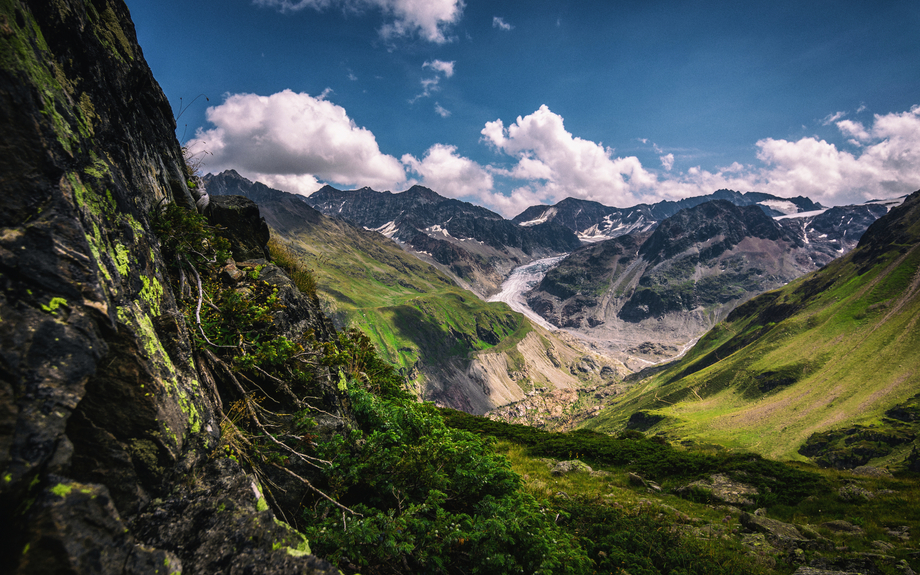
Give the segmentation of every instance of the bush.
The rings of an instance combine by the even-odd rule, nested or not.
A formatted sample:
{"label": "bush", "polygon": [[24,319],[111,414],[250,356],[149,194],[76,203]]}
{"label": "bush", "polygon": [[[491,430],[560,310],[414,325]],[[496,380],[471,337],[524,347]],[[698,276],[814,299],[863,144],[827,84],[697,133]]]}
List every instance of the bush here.
{"label": "bush", "polygon": [[347,439],[340,436],[319,447],[320,456],[335,463],[325,474],[332,495],[362,516],[345,516],[331,503],[323,499],[306,512],[307,533],[315,552],[345,567],[352,565],[363,573],[587,573],[591,563],[573,536],[554,524],[532,497],[522,493],[520,480],[504,457],[496,454],[486,441],[467,432],[446,427],[433,406],[404,400],[386,400],[360,389],[349,393],[360,428]]}

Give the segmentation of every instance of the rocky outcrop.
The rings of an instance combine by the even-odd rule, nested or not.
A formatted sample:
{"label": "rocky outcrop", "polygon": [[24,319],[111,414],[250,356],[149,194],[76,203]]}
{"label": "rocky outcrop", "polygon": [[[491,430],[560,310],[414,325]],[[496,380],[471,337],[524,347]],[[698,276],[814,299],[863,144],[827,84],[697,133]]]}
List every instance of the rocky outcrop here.
{"label": "rocky outcrop", "polygon": [[718,503],[739,506],[751,507],[755,503],[753,497],[759,495],[758,490],[754,487],[734,480],[722,474],[716,474],[707,478],[696,481],[674,491],[687,498],[703,498]]}
{"label": "rocky outcrop", "polygon": [[[329,565],[308,555],[306,543],[274,519],[258,489],[261,483],[237,465],[220,464],[212,454],[219,443],[223,405],[240,397],[199,355],[170,283],[169,268],[151,224],[157,210],[170,203],[194,210],[197,195],[190,187],[169,104],[146,65],[125,5],[121,0],[57,0],[53,2],[13,0],[0,6],[3,41],[0,63],[0,172],[4,187],[0,217],[0,459],[0,571],[14,573],[85,572],[110,573],[155,573],[170,572],[327,573]],[[325,327],[309,299],[289,293],[289,302],[302,313],[287,324],[297,330],[309,325],[322,338]],[[217,514],[232,506],[231,524]]]}

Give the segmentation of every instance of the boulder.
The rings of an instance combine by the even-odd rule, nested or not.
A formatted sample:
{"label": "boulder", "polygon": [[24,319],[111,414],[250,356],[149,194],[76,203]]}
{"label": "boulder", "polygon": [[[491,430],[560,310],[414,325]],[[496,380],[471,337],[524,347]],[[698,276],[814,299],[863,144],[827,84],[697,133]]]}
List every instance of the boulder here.
{"label": "boulder", "polygon": [[242,196],[211,196],[208,204],[203,211],[211,225],[219,226],[225,230],[220,233],[231,241],[231,251],[235,260],[239,261],[269,257],[266,246],[270,237],[268,225],[261,216],[257,205],[254,201]]}
{"label": "boulder", "polygon": [[572,473],[592,473],[592,468],[583,462],[576,460],[570,460],[568,461],[560,461],[552,468],[551,473],[556,476],[566,475]]}
{"label": "boulder", "polygon": [[807,538],[798,530],[796,526],[766,517],[744,513],[741,516],[741,524],[747,529],[756,533],[763,533],[774,546],[788,550],[811,547],[813,542]]}
{"label": "boulder", "polygon": [[716,503],[747,507],[751,507],[755,504],[753,497],[760,494],[755,487],[733,480],[723,474],[716,474],[709,477],[689,484],[676,490],[677,494],[686,495],[694,491],[705,493],[712,502]]}
{"label": "boulder", "polygon": [[851,535],[862,535],[863,531],[862,528],[849,522],[842,520],[833,520],[820,524],[824,527],[837,533],[841,533]]}

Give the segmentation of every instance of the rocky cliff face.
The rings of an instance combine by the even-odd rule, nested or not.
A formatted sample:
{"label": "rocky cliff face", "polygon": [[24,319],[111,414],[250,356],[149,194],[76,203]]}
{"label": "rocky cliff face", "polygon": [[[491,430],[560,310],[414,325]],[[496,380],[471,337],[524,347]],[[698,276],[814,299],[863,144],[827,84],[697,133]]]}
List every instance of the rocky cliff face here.
{"label": "rocky cliff face", "polygon": [[[0,218],[0,473],[0,571],[14,573],[87,572],[99,573],[336,572],[307,553],[306,542],[272,517],[260,479],[246,474],[234,460],[208,457],[218,443],[226,409],[245,394],[231,388],[217,355],[210,361],[197,352],[177,301],[187,296],[173,291],[172,261],[166,261],[150,221],[158,205],[195,206],[169,106],[143,59],[126,6],[119,0],[8,1],[0,4],[0,178],[4,185]],[[318,338],[332,337],[312,301],[270,266],[260,271],[290,309],[282,323],[291,333],[310,328]],[[250,274],[233,278],[238,290],[257,289]],[[335,393],[331,391],[324,409],[334,414]]]}

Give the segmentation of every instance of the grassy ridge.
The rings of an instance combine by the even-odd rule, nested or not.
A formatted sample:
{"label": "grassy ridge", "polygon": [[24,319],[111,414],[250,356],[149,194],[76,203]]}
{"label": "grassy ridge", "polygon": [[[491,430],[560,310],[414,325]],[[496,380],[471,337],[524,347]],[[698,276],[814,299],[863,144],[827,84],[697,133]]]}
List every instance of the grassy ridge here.
{"label": "grassy ridge", "polygon": [[[898,240],[890,244],[866,246],[812,274],[740,306],[728,319],[711,330],[679,363],[639,384],[617,404],[585,424],[586,428],[608,432],[622,429],[635,411],[650,412],[665,418],[653,428],[674,437],[750,449],[774,458],[805,459],[797,451],[812,434],[846,426],[887,424],[885,411],[908,400],[920,390],[920,333],[917,323],[920,312],[920,292],[917,288],[920,252],[913,227],[905,226]],[[886,464],[903,459],[905,448],[873,463]],[[911,215],[920,210],[915,200],[909,209]]]}
{"label": "grassy ridge", "polygon": [[327,218],[312,225],[277,234],[289,250],[297,254],[312,271],[316,284],[316,290],[328,311],[339,323],[359,328],[369,336],[384,358],[395,365],[405,374],[412,374],[420,359],[429,364],[439,364],[451,358],[468,358],[471,354],[501,344],[506,348],[520,341],[529,332],[529,324],[505,304],[483,302],[473,294],[457,287],[449,277],[400,249],[397,245],[376,234]]}

